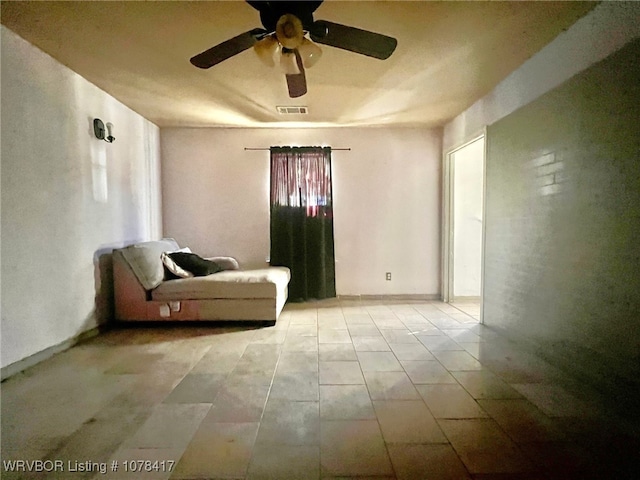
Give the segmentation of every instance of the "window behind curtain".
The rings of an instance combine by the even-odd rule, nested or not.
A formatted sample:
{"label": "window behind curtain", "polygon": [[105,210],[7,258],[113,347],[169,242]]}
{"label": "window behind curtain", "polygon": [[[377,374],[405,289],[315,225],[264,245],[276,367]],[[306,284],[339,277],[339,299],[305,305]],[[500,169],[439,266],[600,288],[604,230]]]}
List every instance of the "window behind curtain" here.
{"label": "window behind curtain", "polygon": [[321,214],[326,214],[326,210],[321,211],[318,207],[332,207],[331,172],[331,147],[271,147],[271,206],[305,207],[307,216],[317,216]]}

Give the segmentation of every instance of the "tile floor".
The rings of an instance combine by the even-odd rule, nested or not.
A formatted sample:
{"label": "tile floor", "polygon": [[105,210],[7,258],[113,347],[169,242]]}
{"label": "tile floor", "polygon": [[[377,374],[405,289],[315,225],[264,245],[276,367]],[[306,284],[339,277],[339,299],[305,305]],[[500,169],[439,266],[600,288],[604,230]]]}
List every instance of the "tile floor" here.
{"label": "tile floor", "polygon": [[579,388],[546,362],[523,351],[478,322],[478,304],[451,305],[435,302],[332,300],[323,302],[288,305],[275,326],[264,328],[253,325],[160,326],[156,328],[117,328],[64,352],[2,383],[2,460],[47,460],[40,466],[57,471],[32,473],[8,471],[6,462],[2,465],[1,478],[140,479],[308,479],[343,478],[408,479],[509,479],[626,478],[626,461],[638,457],[637,443]]}

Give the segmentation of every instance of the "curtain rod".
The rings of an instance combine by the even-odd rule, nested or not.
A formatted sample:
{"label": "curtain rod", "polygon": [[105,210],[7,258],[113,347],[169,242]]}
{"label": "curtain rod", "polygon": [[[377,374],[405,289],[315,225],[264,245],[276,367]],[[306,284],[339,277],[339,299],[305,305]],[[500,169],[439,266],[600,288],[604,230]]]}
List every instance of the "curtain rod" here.
{"label": "curtain rod", "polygon": [[[244,150],[247,151],[270,151],[270,148],[258,148],[244,147]],[[351,148],[331,148],[332,151],[351,151]]]}

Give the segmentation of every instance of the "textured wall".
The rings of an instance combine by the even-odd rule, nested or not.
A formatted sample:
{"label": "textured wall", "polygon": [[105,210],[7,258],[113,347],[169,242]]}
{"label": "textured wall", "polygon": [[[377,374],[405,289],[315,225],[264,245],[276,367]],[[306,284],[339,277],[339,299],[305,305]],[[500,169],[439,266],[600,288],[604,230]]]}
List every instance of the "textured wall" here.
{"label": "textured wall", "polygon": [[484,317],[486,324],[502,329],[510,336],[525,340],[559,365],[608,391],[619,407],[638,400],[640,372],[640,189],[640,40],[636,39],[616,53],[488,128],[485,278]]}
{"label": "textured wall", "polygon": [[[1,363],[3,367],[60,344],[108,319],[112,306],[109,264],[104,254],[115,246],[159,236],[160,223],[159,184],[159,129],[87,81],[2,26],[2,113],[1,178],[2,227],[1,264],[2,284]],[[94,137],[92,126],[94,116],[114,124],[115,143],[109,144]]]}

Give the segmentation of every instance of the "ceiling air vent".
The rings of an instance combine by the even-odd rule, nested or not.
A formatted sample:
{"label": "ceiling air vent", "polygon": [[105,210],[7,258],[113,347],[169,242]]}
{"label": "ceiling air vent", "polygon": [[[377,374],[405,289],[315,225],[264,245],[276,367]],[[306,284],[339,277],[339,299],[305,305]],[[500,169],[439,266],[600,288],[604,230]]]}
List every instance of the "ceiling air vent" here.
{"label": "ceiling air vent", "polygon": [[279,114],[285,115],[296,114],[308,114],[308,107],[304,106],[276,106],[277,110]]}

